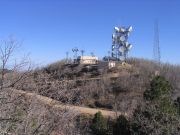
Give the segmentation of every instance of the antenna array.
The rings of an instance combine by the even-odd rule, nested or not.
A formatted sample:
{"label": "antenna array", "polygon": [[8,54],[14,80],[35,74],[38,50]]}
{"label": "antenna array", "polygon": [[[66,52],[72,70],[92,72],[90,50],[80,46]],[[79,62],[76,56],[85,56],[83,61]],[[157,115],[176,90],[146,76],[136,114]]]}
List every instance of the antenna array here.
{"label": "antenna array", "polygon": [[119,61],[126,61],[128,53],[132,47],[132,45],[128,43],[128,40],[127,42],[130,32],[132,32],[132,26],[131,26],[127,28],[123,27],[115,27],[114,29],[114,33],[112,35],[112,57]]}

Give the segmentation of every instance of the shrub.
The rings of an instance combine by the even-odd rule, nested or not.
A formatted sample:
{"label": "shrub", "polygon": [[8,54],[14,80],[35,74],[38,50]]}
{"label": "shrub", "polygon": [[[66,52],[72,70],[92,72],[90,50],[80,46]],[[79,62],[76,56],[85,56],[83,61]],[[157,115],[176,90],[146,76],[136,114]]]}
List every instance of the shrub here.
{"label": "shrub", "polygon": [[155,135],[153,134],[160,135],[178,135],[180,131],[180,117],[166,113],[162,112],[159,106],[151,103],[150,103],[143,106],[140,106],[135,110],[133,118],[131,121],[131,126],[133,134],[138,135],[150,135],[148,134]]}
{"label": "shrub", "polygon": [[174,101],[176,102],[174,103],[176,108],[179,115],[180,117],[180,97],[176,97],[178,98]]}
{"label": "shrub", "polygon": [[107,123],[104,118],[101,112],[99,112],[95,114],[91,125],[90,126],[91,130],[94,135],[106,135],[107,133]]}
{"label": "shrub", "polygon": [[146,90],[144,94],[144,98],[147,100],[161,100],[159,99],[170,97],[170,94],[172,87],[168,81],[167,82],[165,78],[160,76],[156,76],[151,82],[150,87],[151,85],[150,90]]}
{"label": "shrub", "polygon": [[151,81],[150,90],[145,91],[144,96],[145,99],[150,102],[144,102],[146,103],[141,106],[140,106],[135,110],[134,115],[132,121],[132,128],[133,134],[144,135],[152,134],[163,135],[168,135],[172,134],[174,135],[178,135],[180,131],[180,118],[177,114],[177,109],[174,105],[171,98],[171,90],[172,88],[170,84],[164,77],[157,76]]}
{"label": "shrub", "polygon": [[154,103],[151,104],[158,104],[159,107],[162,112],[166,113],[173,114],[177,113],[177,110],[174,105],[171,98],[171,93],[172,87],[168,81],[167,82],[165,78],[160,76],[156,76],[151,82],[150,87],[151,85],[150,90],[146,90],[144,93],[144,97],[146,100],[154,102]]}
{"label": "shrub", "polygon": [[131,134],[130,130],[130,126],[129,122],[126,118],[126,117],[122,115],[118,117],[116,122],[113,127],[113,135],[130,135]]}

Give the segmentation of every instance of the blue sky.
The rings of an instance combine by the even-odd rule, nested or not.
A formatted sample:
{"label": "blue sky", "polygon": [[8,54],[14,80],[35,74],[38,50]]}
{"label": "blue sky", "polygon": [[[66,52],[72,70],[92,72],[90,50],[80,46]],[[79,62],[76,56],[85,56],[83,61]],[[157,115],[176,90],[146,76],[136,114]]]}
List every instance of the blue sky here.
{"label": "blue sky", "polygon": [[154,20],[159,19],[159,26],[160,44],[162,61],[180,65],[180,52],[179,54],[180,46],[179,38],[180,40],[180,4],[179,0],[0,0],[0,39],[5,38],[13,34],[19,41],[23,41],[22,52],[26,53],[30,52],[30,56],[33,62],[44,65],[61,59],[65,57],[68,50],[70,55],[73,56],[71,49],[75,47],[86,50],[85,55],[90,55],[90,52],[93,52],[101,58],[107,54],[111,46],[111,37],[114,26],[128,26],[132,25],[134,29],[129,38],[129,42],[133,44],[133,47],[129,55],[133,57],[136,57],[152,59],[153,55],[154,25]]}

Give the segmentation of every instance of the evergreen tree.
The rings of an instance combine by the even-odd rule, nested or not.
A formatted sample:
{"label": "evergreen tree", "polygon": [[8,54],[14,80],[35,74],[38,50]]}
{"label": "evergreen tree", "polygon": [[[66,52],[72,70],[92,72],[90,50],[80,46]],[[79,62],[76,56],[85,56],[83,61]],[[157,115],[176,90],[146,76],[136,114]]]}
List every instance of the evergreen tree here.
{"label": "evergreen tree", "polygon": [[92,123],[90,127],[92,131],[93,134],[96,135],[106,135],[107,133],[107,123],[103,116],[101,112],[97,112],[99,113],[96,113],[93,119]]}
{"label": "evergreen tree", "polygon": [[171,98],[171,95],[172,87],[168,81],[163,77],[159,76],[156,76],[151,82],[150,89],[145,91],[144,94],[145,103],[141,106],[140,106],[135,110],[132,122],[132,130],[134,134],[143,135],[155,134],[162,135],[170,135],[170,134],[174,135],[178,135],[180,132],[180,118],[177,114],[177,109],[174,104]]}
{"label": "evergreen tree", "polygon": [[172,87],[168,81],[167,82],[165,78],[160,76],[157,76],[151,81],[150,86],[150,90],[146,90],[144,94],[145,101],[146,100],[152,101],[155,100],[160,100],[165,98],[169,98],[170,96],[170,92],[171,94]]}
{"label": "evergreen tree", "polygon": [[117,120],[113,128],[113,135],[130,135],[130,126],[129,122],[126,118],[125,116],[121,115],[117,118]]}

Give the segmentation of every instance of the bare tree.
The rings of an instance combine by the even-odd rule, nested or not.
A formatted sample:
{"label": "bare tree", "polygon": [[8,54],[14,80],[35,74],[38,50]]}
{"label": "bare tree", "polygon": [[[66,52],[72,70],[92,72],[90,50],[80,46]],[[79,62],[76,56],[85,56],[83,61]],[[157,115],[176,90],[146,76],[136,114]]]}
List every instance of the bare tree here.
{"label": "bare tree", "polygon": [[[12,87],[26,76],[28,72],[26,71],[30,71],[30,62],[28,58],[29,57],[25,57],[20,60],[20,62],[16,62],[18,61],[14,58],[14,55],[16,51],[19,47],[21,44],[17,40],[12,38],[13,37],[9,37],[9,38],[5,40],[1,40],[0,43],[0,88],[1,92],[4,88],[7,88]],[[20,70],[27,70],[24,72],[20,72],[22,73],[17,72]],[[24,68],[26,67],[27,69]]]}
{"label": "bare tree", "polygon": [[[20,45],[18,41],[10,37],[6,40],[2,40],[0,43],[0,134],[31,135],[45,134],[49,135],[55,132],[58,134],[74,134],[73,129],[73,121],[77,114],[75,110],[61,109],[56,108],[52,105],[46,104],[40,100],[35,97],[30,97],[25,94],[17,92],[19,91],[14,88],[22,88],[23,84],[29,84],[29,82],[24,82],[28,80],[32,81],[34,73],[35,72],[31,72],[31,65],[27,57],[22,58],[18,63],[15,58],[15,54]],[[50,80],[46,75],[40,73],[40,79],[39,79],[37,75],[34,79],[38,82],[42,79],[42,83],[43,82],[48,85],[49,85],[51,81],[52,84],[59,84]],[[52,86],[50,93],[50,97],[55,97],[54,93],[57,89]],[[63,96],[64,92],[60,89],[56,95],[57,96]],[[40,91],[36,84],[34,88]],[[41,91],[45,95],[47,94],[46,91]],[[42,89],[45,90],[47,89]]]}
{"label": "bare tree", "polygon": [[[5,127],[7,128],[3,128],[3,129],[7,129],[8,126],[4,126],[6,125],[5,122],[12,123],[18,120],[14,117],[13,116],[14,113],[12,112],[15,110],[15,106],[11,106],[10,104],[15,103],[15,102],[20,100],[21,99],[21,95],[13,96],[15,97],[12,96],[13,92],[8,90],[10,88],[11,88],[19,82],[24,78],[26,77],[28,72],[26,71],[30,71],[30,63],[26,56],[20,60],[20,62],[19,63],[17,59],[15,59],[15,53],[16,51],[20,46],[22,44],[12,37],[7,38],[9,39],[1,40],[0,43],[0,107],[0,124],[1,124],[0,128]],[[28,67],[27,69],[24,67]],[[6,112],[10,111],[9,112],[9,113]]]}

